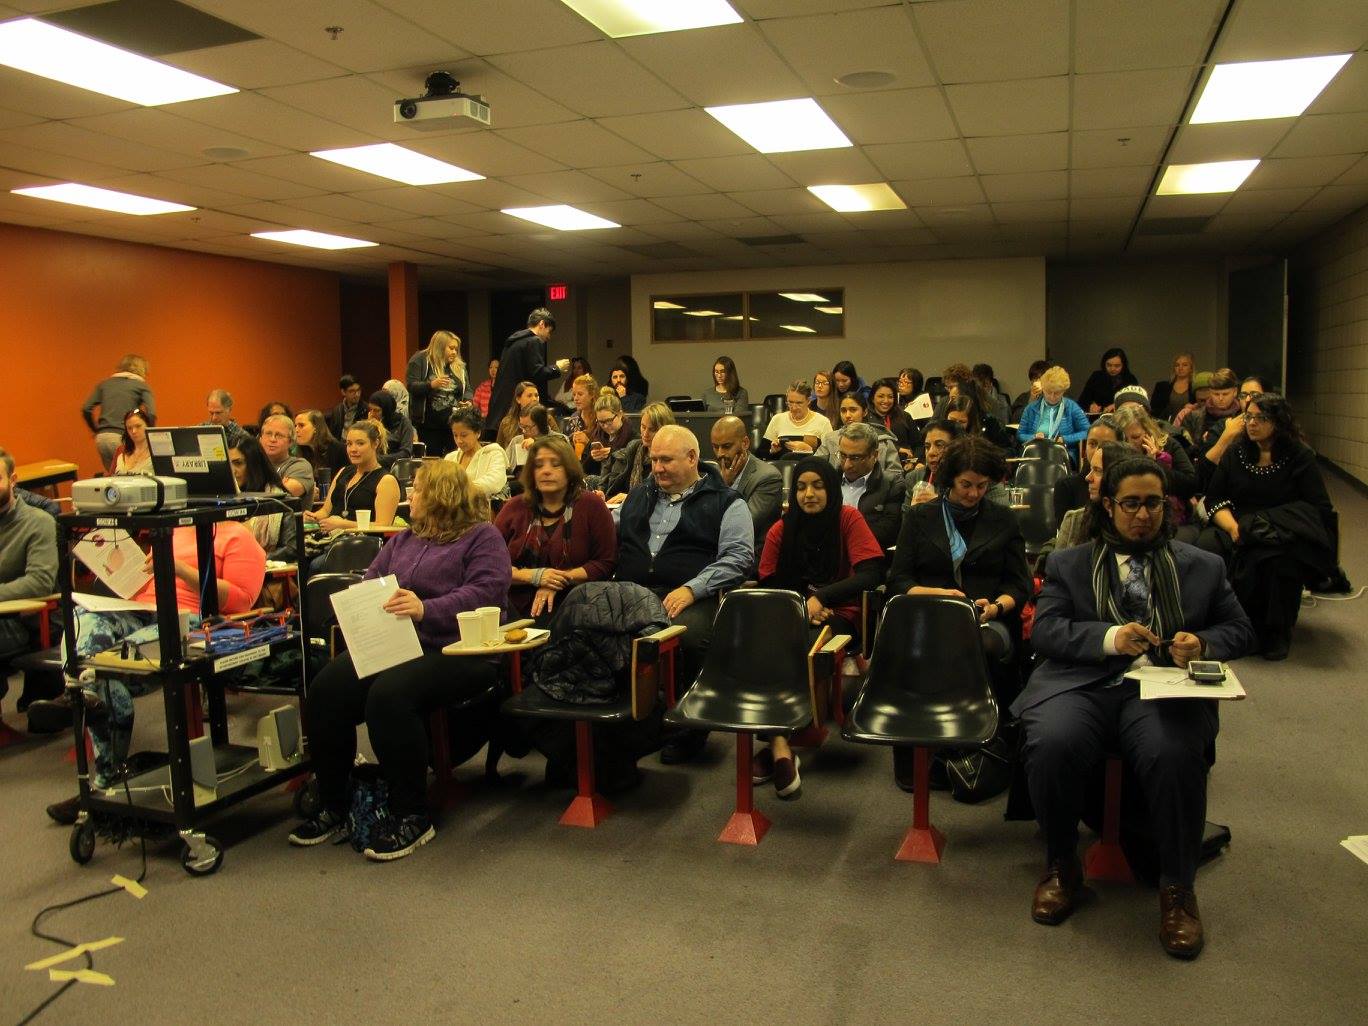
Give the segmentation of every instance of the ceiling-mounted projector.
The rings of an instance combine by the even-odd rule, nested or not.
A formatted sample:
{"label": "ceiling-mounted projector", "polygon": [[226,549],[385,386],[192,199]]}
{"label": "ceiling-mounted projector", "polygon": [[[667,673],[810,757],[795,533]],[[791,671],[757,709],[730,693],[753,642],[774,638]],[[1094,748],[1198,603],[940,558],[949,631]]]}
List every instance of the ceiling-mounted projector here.
{"label": "ceiling-mounted projector", "polygon": [[395,100],[393,117],[396,124],[406,124],[417,130],[451,130],[451,119],[467,118],[487,126],[491,124],[490,107],[482,97],[467,95],[458,91],[459,83],[446,71],[437,71],[429,75],[425,81],[426,93],[421,97]]}

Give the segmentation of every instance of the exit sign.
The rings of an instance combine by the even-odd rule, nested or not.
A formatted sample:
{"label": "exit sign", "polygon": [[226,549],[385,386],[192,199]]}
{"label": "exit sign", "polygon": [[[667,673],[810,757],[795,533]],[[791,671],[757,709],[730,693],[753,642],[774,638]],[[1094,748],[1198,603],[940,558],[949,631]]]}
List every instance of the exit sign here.
{"label": "exit sign", "polygon": [[552,284],[547,287],[548,301],[552,302],[568,300],[568,284]]}

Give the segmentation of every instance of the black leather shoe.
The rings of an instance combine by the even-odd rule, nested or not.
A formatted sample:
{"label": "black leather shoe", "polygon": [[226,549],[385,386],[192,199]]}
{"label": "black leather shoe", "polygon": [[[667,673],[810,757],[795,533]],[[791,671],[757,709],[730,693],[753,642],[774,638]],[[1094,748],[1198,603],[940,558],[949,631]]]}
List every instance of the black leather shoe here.
{"label": "black leather shoe", "polygon": [[[43,734],[59,733],[71,729],[73,716],[69,689],[64,691],[56,699],[31,701],[27,710],[29,732]],[[103,722],[107,717],[107,711],[103,702],[92,694],[81,691],[85,706],[87,722]]]}
{"label": "black leather shoe", "polygon": [[671,765],[686,763],[694,760],[700,755],[706,746],[709,732],[701,730],[680,730],[669,738],[664,744],[660,752],[660,760],[662,764]]}
{"label": "black leather shoe", "polygon": [[76,821],[80,811],[79,796],[74,797],[47,806],[46,811],[49,817],[57,823],[63,825],[73,825]]}
{"label": "black leather shoe", "polygon": [[1031,913],[1033,920],[1044,925],[1058,925],[1064,922],[1078,906],[1086,892],[1083,883],[1081,864],[1076,857],[1068,860],[1062,860],[1051,864],[1047,873],[1035,889]]}

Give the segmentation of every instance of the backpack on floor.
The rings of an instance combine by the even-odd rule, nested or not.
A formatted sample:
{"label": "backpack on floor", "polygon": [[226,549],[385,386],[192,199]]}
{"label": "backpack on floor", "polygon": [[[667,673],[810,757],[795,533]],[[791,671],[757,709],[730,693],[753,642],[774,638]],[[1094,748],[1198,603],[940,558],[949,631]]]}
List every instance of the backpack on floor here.
{"label": "backpack on floor", "polygon": [[371,763],[364,763],[354,767],[351,776],[351,801],[348,813],[351,846],[359,853],[377,841],[390,827],[387,784],[382,775],[379,766]]}

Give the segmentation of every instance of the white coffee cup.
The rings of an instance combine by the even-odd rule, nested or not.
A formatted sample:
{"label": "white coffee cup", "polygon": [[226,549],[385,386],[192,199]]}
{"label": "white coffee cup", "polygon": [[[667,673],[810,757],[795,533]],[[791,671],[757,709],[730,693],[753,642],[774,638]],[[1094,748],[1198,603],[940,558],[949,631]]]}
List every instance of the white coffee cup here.
{"label": "white coffee cup", "polygon": [[499,607],[480,607],[476,612],[482,617],[483,643],[487,646],[494,646],[500,644],[502,638],[499,628],[501,623],[502,611]]}
{"label": "white coffee cup", "polygon": [[357,528],[364,531],[370,527],[372,514],[370,510],[362,509],[355,512]]}
{"label": "white coffee cup", "polygon": [[477,611],[466,611],[457,613],[458,626],[460,634],[460,643],[462,647],[480,647],[484,641],[484,628],[482,615]]}

